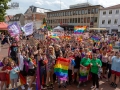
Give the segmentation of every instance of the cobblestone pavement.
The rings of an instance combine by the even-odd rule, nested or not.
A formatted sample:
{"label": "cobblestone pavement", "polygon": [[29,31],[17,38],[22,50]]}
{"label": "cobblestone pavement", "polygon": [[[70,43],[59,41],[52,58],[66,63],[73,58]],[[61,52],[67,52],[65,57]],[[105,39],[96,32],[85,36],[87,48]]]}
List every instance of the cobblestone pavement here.
{"label": "cobblestone pavement", "polygon": [[[73,84],[68,86],[66,87],[68,88],[63,89],[65,88],[61,88],[59,89],[56,83],[55,86],[54,90],[87,90],[92,90],[90,88],[92,84],[93,83],[89,82],[85,84],[88,86],[80,86],[80,88],[79,89],[76,87],[78,86]],[[100,90],[120,90],[120,85],[119,83],[118,88],[114,89],[115,88],[110,87],[109,82],[106,82],[104,78],[103,80],[100,80]],[[0,59],[4,59],[2,58],[8,55],[8,46],[6,45],[2,47],[1,48],[0,55]],[[21,88],[18,89],[21,90]],[[24,89],[27,90],[27,89],[28,88]],[[35,90],[35,88],[32,89]],[[33,87],[35,87],[34,85]],[[19,85],[20,85],[20,84],[19,83]]]}

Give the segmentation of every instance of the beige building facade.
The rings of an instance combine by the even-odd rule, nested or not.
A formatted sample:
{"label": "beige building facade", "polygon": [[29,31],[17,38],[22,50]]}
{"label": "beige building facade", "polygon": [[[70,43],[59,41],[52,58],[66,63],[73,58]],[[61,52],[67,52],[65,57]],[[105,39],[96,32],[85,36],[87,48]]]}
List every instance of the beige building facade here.
{"label": "beige building facade", "polygon": [[65,27],[63,28],[67,30],[74,29],[69,27],[73,26],[72,27],[79,25],[80,26],[86,26],[94,28],[98,28],[99,24],[99,17],[100,9],[101,9],[104,7],[100,5],[85,5],[87,4],[83,5],[83,3],[81,7],[79,4],[80,7],[75,8],[73,7],[69,9],[56,11],[48,12],[47,13],[47,24],[53,28],[59,25],[60,26]]}

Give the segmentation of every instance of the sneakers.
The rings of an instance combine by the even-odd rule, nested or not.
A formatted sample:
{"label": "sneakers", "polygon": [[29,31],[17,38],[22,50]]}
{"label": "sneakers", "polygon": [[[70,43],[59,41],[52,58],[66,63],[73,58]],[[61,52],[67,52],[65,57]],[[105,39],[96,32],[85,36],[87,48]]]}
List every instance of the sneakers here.
{"label": "sneakers", "polygon": [[111,85],[112,88],[114,85],[113,81],[110,85]]}
{"label": "sneakers", "polygon": [[91,86],[91,90],[92,89],[96,86]]}
{"label": "sneakers", "polygon": [[25,88],[23,84],[21,87],[22,90],[25,90]]}
{"label": "sneakers", "polygon": [[114,84],[113,87],[116,88],[117,88],[117,84]]}

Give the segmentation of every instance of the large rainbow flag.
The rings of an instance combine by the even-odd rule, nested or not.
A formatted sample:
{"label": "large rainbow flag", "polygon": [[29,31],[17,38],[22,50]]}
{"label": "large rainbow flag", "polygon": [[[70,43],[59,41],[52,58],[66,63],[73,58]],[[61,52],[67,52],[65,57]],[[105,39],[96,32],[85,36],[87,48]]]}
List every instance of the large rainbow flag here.
{"label": "large rainbow flag", "polygon": [[65,58],[58,58],[55,66],[54,69],[55,74],[62,80],[67,80],[68,74],[68,69],[70,62],[70,60]]}
{"label": "large rainbow flag", "polygon": [[80,34],[84,33],[84,32],[87,28],[87,26],[75,26],[74,29],[74,33],[76,34]]}

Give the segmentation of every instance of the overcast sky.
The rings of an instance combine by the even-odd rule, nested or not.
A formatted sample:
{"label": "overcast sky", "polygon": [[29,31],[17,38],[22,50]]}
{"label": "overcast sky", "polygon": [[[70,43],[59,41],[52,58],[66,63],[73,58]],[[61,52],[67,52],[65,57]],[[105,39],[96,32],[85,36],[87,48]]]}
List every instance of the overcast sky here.
{"label": "overcast sky", "polygon": [[[75,5],[73,4],[83,3],[87,2],[87,1],[87,0],[16,0],[11,0],[11,2],[18,2],[19,4],[19,9],[13,9],[7,10],[7,15],[14,15],[18,13],[23,13],[24,15],[25,12],[29,7],[30,6],[32,5],[42,8],[54,10],[60,10],[60,1],[61,1],[61,9],[68,9],[69,7],[69,5]],[[112,6],[113,5],[120,4],[120,0],[88,0],[88,1],[88,2],[92,4],[95,5],[101,5],[105,7]]]}

